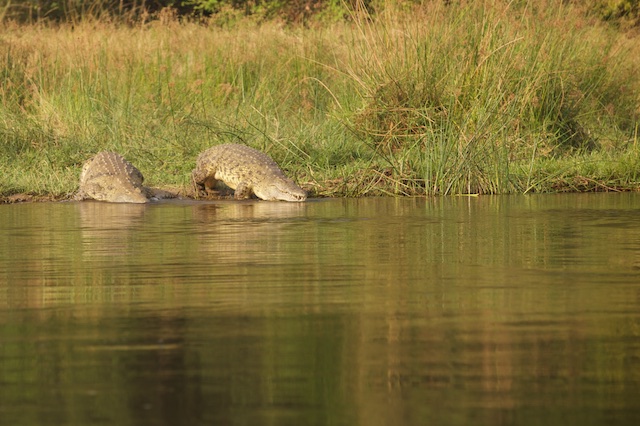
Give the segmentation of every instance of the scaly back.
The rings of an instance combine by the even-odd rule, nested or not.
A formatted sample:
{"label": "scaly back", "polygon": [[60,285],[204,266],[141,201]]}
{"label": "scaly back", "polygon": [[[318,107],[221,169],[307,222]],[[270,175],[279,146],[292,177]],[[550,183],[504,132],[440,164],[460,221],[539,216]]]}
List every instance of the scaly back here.
{"label": "scaly back", "polygon": [[85,163],[81,172],[80,181],[81,186],[85,183],[100,176],[120,176],[125,177],[132,185],[141,186],[144,180],[142,173],[122,156],[118,153],[105,151],[97,154]]}

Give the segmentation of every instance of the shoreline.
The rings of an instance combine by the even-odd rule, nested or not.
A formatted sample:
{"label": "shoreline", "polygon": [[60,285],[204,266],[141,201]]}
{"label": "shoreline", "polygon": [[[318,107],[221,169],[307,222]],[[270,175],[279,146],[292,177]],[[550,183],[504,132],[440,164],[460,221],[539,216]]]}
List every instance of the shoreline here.
{"label": "shoreline", "polygon": [[[601,185],[589,190],[580,191],[574,190],[560,190],[552,192],[546,192],[542,193],[538,192],[522,193],[498,194],[487,194],[473,193],[451,194],[444,195],[440,194],[398,195],[387,195],[383,194],[359,196],[339,195],[319,195],[315,193],[309,195],[309,199],[324,198],[377,198],[381,197],[402,198],[429,198],[466,196],[467,197],[529,195],[579,194],[623,193],[640,192],[640,185],[632,187],[625,187],[615,188]],[[85,201],[107,203],[109,202],[88,199],[84,200],[74,200],[74,194],[68,195],[40,194],[33,194],[21,192],[8,195],[0,195],[0,205],[57,202],[80,202]],[[234,200],[233,195],[221,195],[216,197],[196,198],[189,191],[176,189],[175,187],[155,187],[152,189],[159,189],[174,194],[176,197],[163,197],[162,200],[182,199],[180,200],[203,201]],[[261,202],[258,198],[253,197],[251,198]],[[118,204],[128,204],[126,203],[115,203]]]}

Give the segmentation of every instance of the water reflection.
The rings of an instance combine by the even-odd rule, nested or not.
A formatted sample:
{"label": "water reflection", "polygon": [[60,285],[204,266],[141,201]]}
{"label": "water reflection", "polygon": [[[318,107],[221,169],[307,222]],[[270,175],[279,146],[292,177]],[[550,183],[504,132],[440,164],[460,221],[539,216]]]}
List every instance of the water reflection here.
{"label": "water reflection", "polygon": [[126,256],[131,250],[133,231],[140,228],[143,224],[146,211],[145,206],[122,203],[106,203],[89,201],[75,204],[78,211],[82,243],[82,253],[84,258]]}
{"label": "water reflection", "polygon": [[640,307],[640,196],[635,194],[591,195],[410,199],[313,200],[305,203],[171,201],[142,206],[117,205],[91,202],[0,206],[1,234],[6,243],[0,247],[0,414],[7,424],[73,423],[216,424],[501,424],[578,423],[582,424],[627,423],[638,418]]}

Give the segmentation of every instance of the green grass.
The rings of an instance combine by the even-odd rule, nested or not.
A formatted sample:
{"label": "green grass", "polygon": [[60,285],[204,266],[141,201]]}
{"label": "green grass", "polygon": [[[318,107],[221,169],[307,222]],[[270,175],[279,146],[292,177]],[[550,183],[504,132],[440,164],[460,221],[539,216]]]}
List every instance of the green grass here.
{"label": "green grass", "polygon": [[349,23],[315,24],[308,28],[284,27],[277,22],[258,24],[241,20],[223,28],[169,19],[131,25],[88,20],[71,26],[5,24],[0,30],[0,181],[0,194],[26,193],[67,197],[76,190],[81,164],[100,150],[117,150],[140,169],[150,185],[186,189],[197,154],[213,144],[240,141],[267,152],[312,195],[337,196],[509,193],[638,189],[638,135],[640,108],[640,49],[636,41],[588,18],[571,6],[521,2],[488,1],[481,5],[444,5],[438,1],[408,10],[389,7],[373,17],[354,15]]}

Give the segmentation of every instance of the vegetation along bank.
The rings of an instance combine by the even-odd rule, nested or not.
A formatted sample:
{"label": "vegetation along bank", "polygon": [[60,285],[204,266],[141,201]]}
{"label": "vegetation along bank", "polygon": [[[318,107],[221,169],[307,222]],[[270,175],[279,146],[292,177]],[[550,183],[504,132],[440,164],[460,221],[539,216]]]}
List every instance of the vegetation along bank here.
{"label": "vegetation along bank", "polygon": [[[264,151],[312,196],[428,195],[630,190],[640,189],[640,44],[637,1],[602,2],[518,1],[275,2],[209,1],[171,2],[172,8],[147,8],[147,2],[79,2],[93,7],[73,8],[74,2],[35,2],[19,10],[6,0],[0,10],[0,194],[2,201],[69,198],[76,192],[82,163],[99,151],[116,151],[140,169],[149,185],[188,194],[197,154],[216,144],[240,142]],[[68,5],[46,10],[51,3]]]}

